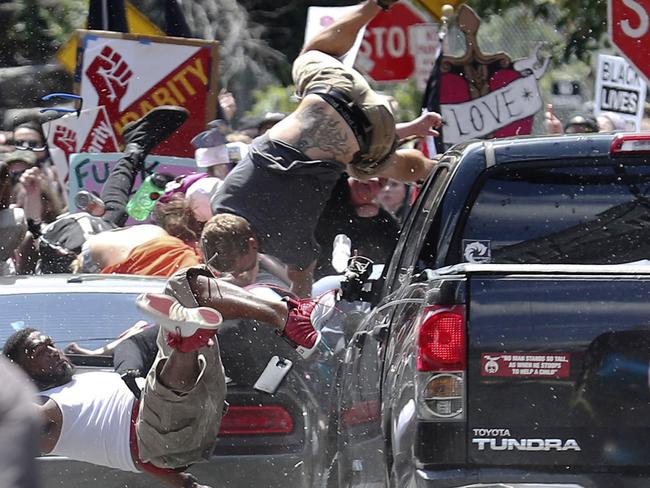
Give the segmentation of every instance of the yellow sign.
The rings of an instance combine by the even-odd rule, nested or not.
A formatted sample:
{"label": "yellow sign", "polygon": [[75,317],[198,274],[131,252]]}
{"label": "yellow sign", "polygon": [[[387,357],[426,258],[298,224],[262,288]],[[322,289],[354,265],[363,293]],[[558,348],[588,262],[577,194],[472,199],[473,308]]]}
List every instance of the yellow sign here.
{"label": "yellow sign", "polygon": [[451,5],[454,9],[464,1],[462,0],[417,0],[427,10],[434,15],[436,19],[440,19],[442,15],[442,9],[445,4]]}
{"label": "yellow sign", "polygon": [[[158,36],[165,36],[165,34],[157,25],[152,22],[143,14],[138,10],[128,1],[125,1],[126,11],[126,15],[130,33]],[[76,58],[78,38],[75,33],[66,44],[59,49],[56,56],[58,61],[64,66],[67,71],[73,73],[76,66]]]}

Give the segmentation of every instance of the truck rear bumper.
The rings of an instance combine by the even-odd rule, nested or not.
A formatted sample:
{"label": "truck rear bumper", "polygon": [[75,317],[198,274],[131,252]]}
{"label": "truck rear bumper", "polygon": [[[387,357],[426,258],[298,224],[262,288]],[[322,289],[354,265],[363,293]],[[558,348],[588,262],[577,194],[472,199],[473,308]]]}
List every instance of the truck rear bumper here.
{"label": "truck rear bumper", "polygon": [[415,485],[419,488],[609,488],[613,487],[622,488],[640,488],[650,486],[650,473],[638,473],[606,472],[573,474],[536,471],[529,469],[524,470],[491,468],[474,470],[461,469],[447,470],[417,469],[415,473]]}

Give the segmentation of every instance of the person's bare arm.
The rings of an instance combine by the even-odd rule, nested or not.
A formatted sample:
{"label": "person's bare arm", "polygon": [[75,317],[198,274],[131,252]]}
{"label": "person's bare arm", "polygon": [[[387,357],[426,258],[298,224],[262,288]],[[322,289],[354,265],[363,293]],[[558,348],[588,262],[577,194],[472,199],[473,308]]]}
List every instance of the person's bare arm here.
{"label": "person's bare arm", "polygon": [[391,162],[387,164],[376,174],[368,175],[355,171],[353,166],[348,165],[347,172],[354,177],[363,180],[373,177],[380,176],[407,183],[421,181],[427,178],[433,170],[437,163],[437,159],[430,159],[424,156],[420,151],[413,149],[400,149],[395,152]]}
{"label": "person's bare arm", "polygon": [[338,58],[342,56],[348,52],[354,44],[358,32],[380,12],[381,8],[377,6],[374,0],[368,0],[364,3],[359,5],[355,9],[322,30],[305,44],[301,52],[302,53],[312,50],[317,50]]}
{"label": "person's bare arm", "polygon": [[442,117],[437,112],[424,112],[424,113],[412,121],[396,124],[396,132],[399,139],[411,137],[421,138],[427,136],[437,136],[440,134],[435,129],[440,127],[442,123]]}
{"label": "person's bare arm", "polygon": [[200,305],[211,307],[219,311],[225,320],[238,319],[252,319],[270,324],[280,329],[284,328],[287,316],[287,307],[285,302],[278,300],[269,300],[256,296],[237,286],[220,279],[200,275],[190,278],[190,286]]}
{"label": "person's bare arm", "polygon": [[39,412],[44,420],[43,429],[43,434],[41,440],[41,453],[48,454],[53,450],[57,443],[61,432],[63,418],[59,406],[51,399],[47,399],[43,405],[38,405],[37,407]]}

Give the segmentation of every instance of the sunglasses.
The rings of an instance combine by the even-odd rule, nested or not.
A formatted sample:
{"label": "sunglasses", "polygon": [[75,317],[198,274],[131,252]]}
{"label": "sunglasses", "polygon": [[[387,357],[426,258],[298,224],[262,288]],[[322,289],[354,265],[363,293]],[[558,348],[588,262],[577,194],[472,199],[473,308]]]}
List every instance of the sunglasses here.
{"label": "sunglasses", "polygon": [[[79,118],[83,103],[83,98],[78,95],[67,93],[58,92],[43,96],[40,100],[47,101],[57,99],[70,100],[74,102],[74,108],[55,106],[43,108],[38,111],[41,113],[52,111],[60,114],[59,117],[70,113],[75,113]],[[43,140],[27,139],[17,141],[15,137],[15,133],[18,127],[18,116],[13,118],[12,133],[13,146],[17,149],[22,150],[28,150],[38,152],[47,150],[48,133],[43,128],[41,124],[41,132],[43,135]],[[47,125],[49,131],[50,124]]]}

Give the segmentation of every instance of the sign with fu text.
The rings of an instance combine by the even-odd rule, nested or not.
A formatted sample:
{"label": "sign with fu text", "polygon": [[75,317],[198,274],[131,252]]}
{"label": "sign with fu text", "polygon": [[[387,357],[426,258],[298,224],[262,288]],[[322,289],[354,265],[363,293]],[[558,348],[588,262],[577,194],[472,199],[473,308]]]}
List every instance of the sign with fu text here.
{"label": "sign with fu text", "polygon": [[639,130],[644,111],[644,106],[646,91],[646,82],[635,68],[622,57],[600,54],[598,58],[598,68],[595,88],[594,105],[594,115],[598,116],[606,112],[615,113],[623,119],[630,130]]}
{"label": "sign with fu text", "polygon": [[176,105],[186,107],[190,112],[190,117],[176,132],[152,151],[156,154],[179,156],[193,156],[193,148],[190,143],[193,136],[205,129],[207,122],[215,118],[217,103],[218,45],[216,41],[135,35],[100,31],[78,31],[80,48],[75,75],[76,92],[82,96],[85,107],[104,106],[111,124],[120,142],[124,126],[142,117],[155,107],[163,105]]}
{"label": "sign with fu text", "polygon": [[[119,153],[78,153],[70,156],[69,185],[69,201],[73,203],[76,193],[81,189],[100,194],[103,186],[106,182],[112,169],[123,154]],[[144,178],[153,173],[167,173],[175,176],[192,174],[198,171],[194,159],[154,155],[149,155],[145,160],[143,167],[137,176],[134,183],[132,193],[136,192]]]}

